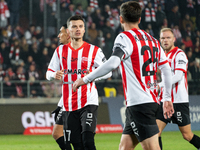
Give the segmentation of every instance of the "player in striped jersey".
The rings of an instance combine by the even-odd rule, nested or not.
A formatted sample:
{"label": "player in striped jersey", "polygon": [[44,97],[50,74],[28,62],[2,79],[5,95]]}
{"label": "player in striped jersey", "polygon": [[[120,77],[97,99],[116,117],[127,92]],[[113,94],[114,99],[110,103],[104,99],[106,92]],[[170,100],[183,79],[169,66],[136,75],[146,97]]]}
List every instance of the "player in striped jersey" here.
{"label": "player in striped jersey", "polygon": [[[63,101],[62,114],[64,129],[64,134],[66,145],[68,145],[67,150],[71,149],[70,143],[72,143],[74,150],[96,150],[94,142],[94,138],[97,120],[98,99],[98,95],[94,80],[93,81],[82,87],[75,92],[72,89],[72,83],[79,78],[84,77],[85,74],[92,71],[96,68],[103,64],[106,60],[104,55],[102,51],[99,47],[92,45],[83,41],[83,37],[85,32],[84,20],[80,15],[76,15],[69,18],[67,22],[68,30],[70,35],[71,41],[69,44],[64,45],[60,45],[55,51],[49,65],[48,70],[45,77],[49,80],[55,79],[62,80],[63,84],[62,87],[62,97]],[[110,72],[97,80],[103,79],[111,77],[112,73]]]}
{"label": "player in striped jersey", "polygon": [[140,142],[144,150],[160,150],[158,139],[158,135],[159,131],[158,127],[156,123],[156,113],[158,108],[157,99],[157,83],[156,74],[158,66],[163,72],[164,74],[164,84],[166,89],[164,95],[164,116],[170,118],[173,113],[173,105],[171,101],[171,97],[170,93],[171,89],[171,76],[170,67],[166,57],[162,48],[157,40],[143,30],[140,30],[138,25],[141,20],[141,14],[142,10],[138,2],[131,1],[123,3],[120,8],[120,22],[125,31],[121,33],[116,37],[113,49],[113,53],[109,60],[98,68],[88,75],[81,79],[76,80],[72,87],[75,92],[77,88],[81,88],[83,85],[92,81],[96,78],[99,77],[116,68],[120,65],[120,68],[122,76],[124,92],[124,96],[126,101],[127,108],[126,109],[126,120],[119,148],[121,150],[125,150],[134,149],[139,142]]}
{"label": "player in striped jersey", "polygon": [[[62,98],[63,97],[61,97],[58,103],[58,105],[56,109],[52,112],[52,114],[55,113],[55,126],[54,124],[52,135],[53,137],[56,141],[61,149],[65,149],[67,148],[64,142],[63,125],[62,116],[61,112],[62,114],[62,109],[61,109],[63,105]],[[58,35],[59,40],[60,44],[64,45],[69,43],[70,41],[69,31],[68,33],[67,30],[67,24],[64,24],[60,29],[60,31]]]}
{"label": "player in striped jersey", "polygon": [[[172,80],[172,89],[171,94],[172,100],[174,107],[175,112],[171,118],[170,119],[166,119],[160,114],[164,111],[162,111],[162,107],[159,108],[159,111],[157,117],[157,121],[156,119],[159,129],[159,143],[162,150],[162,147],[161,134],[167,123],[172,122],[177,124],[178,125],[184,139],[188,141],[192,144],[197,148],[199,149],[200,147],[200,138],[192,133],[191,128],[190,118],[189,111],[189,104],[188,91],[187,76],[188,60],[186,55],[184,51],[174,46],[175,39],[173,31],[169,28],[163,28],[160,33],[160,38],[161,44],[165,52],[171,68]],[[162,82],[158,84],[162,89],[161,91],[160,98],[162,102],[162,94],[164,89],[166,88],[162,88],[163,83]]]}

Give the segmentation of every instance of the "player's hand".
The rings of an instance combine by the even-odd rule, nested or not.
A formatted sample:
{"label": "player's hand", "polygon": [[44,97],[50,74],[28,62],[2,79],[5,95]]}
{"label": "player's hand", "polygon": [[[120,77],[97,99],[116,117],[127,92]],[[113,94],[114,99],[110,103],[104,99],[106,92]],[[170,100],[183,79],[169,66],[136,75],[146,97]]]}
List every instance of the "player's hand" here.
{"label": "player's hand", "polygon": [[73,83],[73,91],[76,92],[76,88],[77,89],[81,86],[85,84],[86,84],[83,80],[82,78],[78,79]]}
{"label": "player's hand", "polygon": [[170,118],[171,118],[174,113],[173,103],[170,101],[164,101],[163,104],[163,114],[165,119]]}
{"label": "player's hand", "polygon": [[55,121],[55,123],[59,112],[61,108],[61,107],[58,106],[55,110],[50,113],[53,114],[55,113],[54,119]]}
{"label": "player's hand", "polygon": [[62,80],[62,77],[64,73],[64,70],[60,70],[62,71],[57,71],[55,75],[55,79],[60,80]]}

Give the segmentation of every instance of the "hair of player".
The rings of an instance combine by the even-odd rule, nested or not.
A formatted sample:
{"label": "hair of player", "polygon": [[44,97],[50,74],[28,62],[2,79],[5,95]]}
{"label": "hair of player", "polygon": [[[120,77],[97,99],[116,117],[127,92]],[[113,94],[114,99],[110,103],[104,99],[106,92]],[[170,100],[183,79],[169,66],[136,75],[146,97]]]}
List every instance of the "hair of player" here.
{"label": "hair of player", "polygon": [[172,29],[170,28],[164,28],[160,30],[160,33],[168,31],[170,31],[173,35],[174,37],[174,33]]}
{"label": "hair of player", "polygon": [[120,14],[123,18],[125,22],[135,23],[139,21],[140,17],[141,17],[142,9],[139,3],[134,1],[130,1],[123,3],[120,7]]}
{"label": "hair of player", "polygon": [[62,27],[65,27],[63,28],[67,29],[67,24],[63,24]]}
{"label": "hair of player", "polygon": [[84,23],[85,25],[85,21],[84,18],[80,15],[73,15],[75,16],[71,16],[67,21],[67,27],[69,27],[70,21],[75,20],[75,21],[78,20],[82,20]]}

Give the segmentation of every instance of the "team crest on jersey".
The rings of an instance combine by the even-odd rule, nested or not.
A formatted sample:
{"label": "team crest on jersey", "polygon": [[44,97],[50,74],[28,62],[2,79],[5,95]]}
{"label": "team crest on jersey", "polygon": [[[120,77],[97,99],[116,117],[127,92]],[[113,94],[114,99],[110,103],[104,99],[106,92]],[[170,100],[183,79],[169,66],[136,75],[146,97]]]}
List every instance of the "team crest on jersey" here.
{"label": "team crest on jersey", "polygon": [[88,61],[88,58],[86,57],[82,57],[82,62],[87,61]]}
{"label": "team crest on jersey", "polygon": [[79,59],[77,58],[72,57],[71,62],[77,61]]}

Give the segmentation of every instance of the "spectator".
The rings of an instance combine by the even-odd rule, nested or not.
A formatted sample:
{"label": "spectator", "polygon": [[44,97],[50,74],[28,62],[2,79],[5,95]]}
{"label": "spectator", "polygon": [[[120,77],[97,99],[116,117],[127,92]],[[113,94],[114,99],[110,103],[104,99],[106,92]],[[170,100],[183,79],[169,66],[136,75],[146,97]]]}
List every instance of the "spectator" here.
{"label": "spectator", "polygon": [[103,11],[102,10],[102,15],[105,17],[105,21],[107,21],[107,20],[111,15],[111,10],[109,5],[105,5]]}
{"label": "spectator", "polygon": [[75,11],[75,15],[81,15],[86,21],[87,15],[86,13],[83,9],[82,4],[77,4],[77,9]]}
{"label": "spectator", "polygon": [[48,50],[45,46],[42,52],[42,54],[40,58],[40,70],[42,71],[42,75],[41,79],[44,80],[46,79],[45,76],[46,71],[48,67],[51,57],[50,58],[48,54]]}
{"label": "spectator", "polygon": [[10,12],[10,25],[13,27],[15,27],[17,24],[18,26],[20,14],[20,10],[23,4],[22,0],[7,0],[7,4]]}
{"label": "spectator", "polygon": [[36,29],[35,25],[31,24],[29,27],[29,29],[25,31],[24,35],[26,40],[27,40],[27,42],[30,46],[32,44],[32,40],[31,42],[32,36],[36,35],[35,34],[35,27]]}
{"label": "spectator", "polygon": [[3,81],[3,79],[5,75],[5,70],[4,72],[3,67],[4,66],[0,65],[0,81]]}
{"label": "spectator", "polygon": [[16,86],[11,82],[10,83],[10,79],[9,76],[5,76],[4,78],[3,89],[3,97],[6,98],[15,98],[17,94],[16,90]]}
{"label": "spectator", "polygon": [[17,96],[21,98],[25,97],[25,96],[27,92],[27,85],[23,82],[26,81],[25,73],[24,70],[23,66],[19,66],[16,71],[16,79],[14,79],[20,82],[15,83],[17,92]]}
{"label": "spectator", "polygon": [[20,45],[19,44],[19,40],[16,39],[12,45],[11,44],[9,56],[10,62],[12,66],[12,67],[15,71],[17,67],[21,65],[24,65],[24,62],[20,55],[21,53]]}
{"label": "spectator", "polygon": [[183,42],[186,48],[191,47],[193,47],[193,44],[190,36],[187,35],[185,39],[184,37],[182,41]]}
{"label": "spectator", "polygon": [[96,24],[94,23],[93,22],[90,28],[89,26],[88,33],[88,37],[89,43],[96,45],[98,44],[97,40],[98,32],[96,28]]}
{"label": "spectator", "polygon": [[183,20],[182,21],[183,30],[187,30],[187,26],[190,26],[192,31],[194,31],[194,25],[192,24],[194,24],[192,20],[191,21],[190,16],[187,12],[187,14],[185,14],[185,16]]}
{"label": "spectator", "polygon": [[20,56],[21,54],[21,59],[26,63],[27,62],[27,58],[29,53],[29,44],[28,44],[26,39],[25,38],[24,36],[21,40],[20,46],[21,52]]}
{"label": "spectator", "polygon": [[30,54],[27,58],[25,66],[24,65],[25,70],[29,70],[30,65],[36,65],[35,61],[34,61],[32,56]]}
{"label": "spectator", "polygon": [[56,23],[56,17],[55,19],[56,11],[56,2],[50,1],[47,5],[47,19],[48,17],[47,22],[47,37],[51,37],[52,35],[56,34],[56,29],[55,31]]}
{"label": "spectator", "polygon": [[152,28],[153,26],[153,31],[156,24],[156,15],[155,10],[152,6],[152,3],[150,2],[148,2],[147,7],[143,10],[142,17],[140,18],[145,18],[141,20],[142,22],[143,29],[144,27],[146,29],[149,23],[150,24],[151,24]]}
{"label": "spectator", "polygon": [[39,50],[38,51],[38,46],[36,42],[34,42],[31,47],[30,50],[29,54],[27,54],[32,56],[34,61],[35,61],[36,65],[39,65],[40,63],[40,55],[41,57]]}
{"label": "spectator", "polygon": [[196,79],[195,70],[195,56],[194,56],[192,51],[190,49],[187,53],[188,63],[188,71],[191,73],[192,79]]}
{"label": "spectator", "polygon": [[177,25],[175,25],[173,29],[172,29],[175,37],[176,39],[175,43],[174,44],[179,47],[181,46],[182,40],[182,35],[179,29],[179,26]]}
{"label": "spectator", "polygon": [[2,65],[3,69],[7,69],[11,64],[10,65],[9,52],[9,47],[6,47],[6,43],[5,42],[1,42],[0,49],[1,56],[4,58],[2,58],[3,60],[3,65],[2,63],[3,67]]}
{"label": "spectator", "polygon": [[187,2],[186,9],[187,7],[186,11],[194,20],[195,17],[195,5],[194,7],[195,2],[192,0],[187,0]]}
{"label": "spectator", "polygon": [[168,25],[171,29],[172,28],[176,25],[180,26],[178,25],[180,25],[180,20],[181,16],[179,12],[179,7],[180,6],[176,5],[174,6],[173,7],[171,11],[170,10],[168,17],[167,16],[168,21]]}
{"label": "spectator", "polygon": [[120,23],[119,18],[119,14],[117,10],[118,9],[112,9],[111,14],[111,16],[109,18],[111,27],[115,32],[118,27],[119,27]]}
{"label": "spectator", "polygon": [[159,37],[159,32],[163,24],[164,19],[166,18],[166,14],[165,13],[162,9],[161,5],[158,5],[158,7],[156,13],[156,24],[155,35],[158,39]]}
{"label": "spectator", "polygon": [[62,3],[61,1],[60,8],[60,24],[65,24],[67,20],[67,18],[68,18],[70,17],[66,15],[68,15],[69,8],[68,10],[69,3],[65,1],[63,1]]}
{"label": "spectator", "polygon": [[6,27],[8,23],[8,19],[10,16],[10,12],[8,8],[7,3],[6,4],[5,0],[0,0],[0,11],[1,9],[0,14],[0,27],[5,28]]}
{"label": "spectator", "polygon": [[189,24],[186,26],[186,30],[183,30],[182,33],[183,36],[182,36],[185,40],[188,35],[192,40],[193,43],[195,39],[195,34],[193,30],[192,32],[192,29],[190,25]]}
{"label": "spectator", "polygon": [[37,96],[41,97],[44,96],[40,83],[39,83],[36,81],[40,79],[39,73],[36,69],[36,66],[32,64],[33,65],[30,65],[29,69],[26,75],[26,79],[30,81],[30,97],[39,97]]}
{"label": "spectator", "polygon": [[95,10],[96,11],[91,14],[92,20],[96,25],[97,30],[103,29],[102,28],[104,25],[104,19],[105,19],[103,15],[101,14],[101,10],[102,9],[98,8]]}

